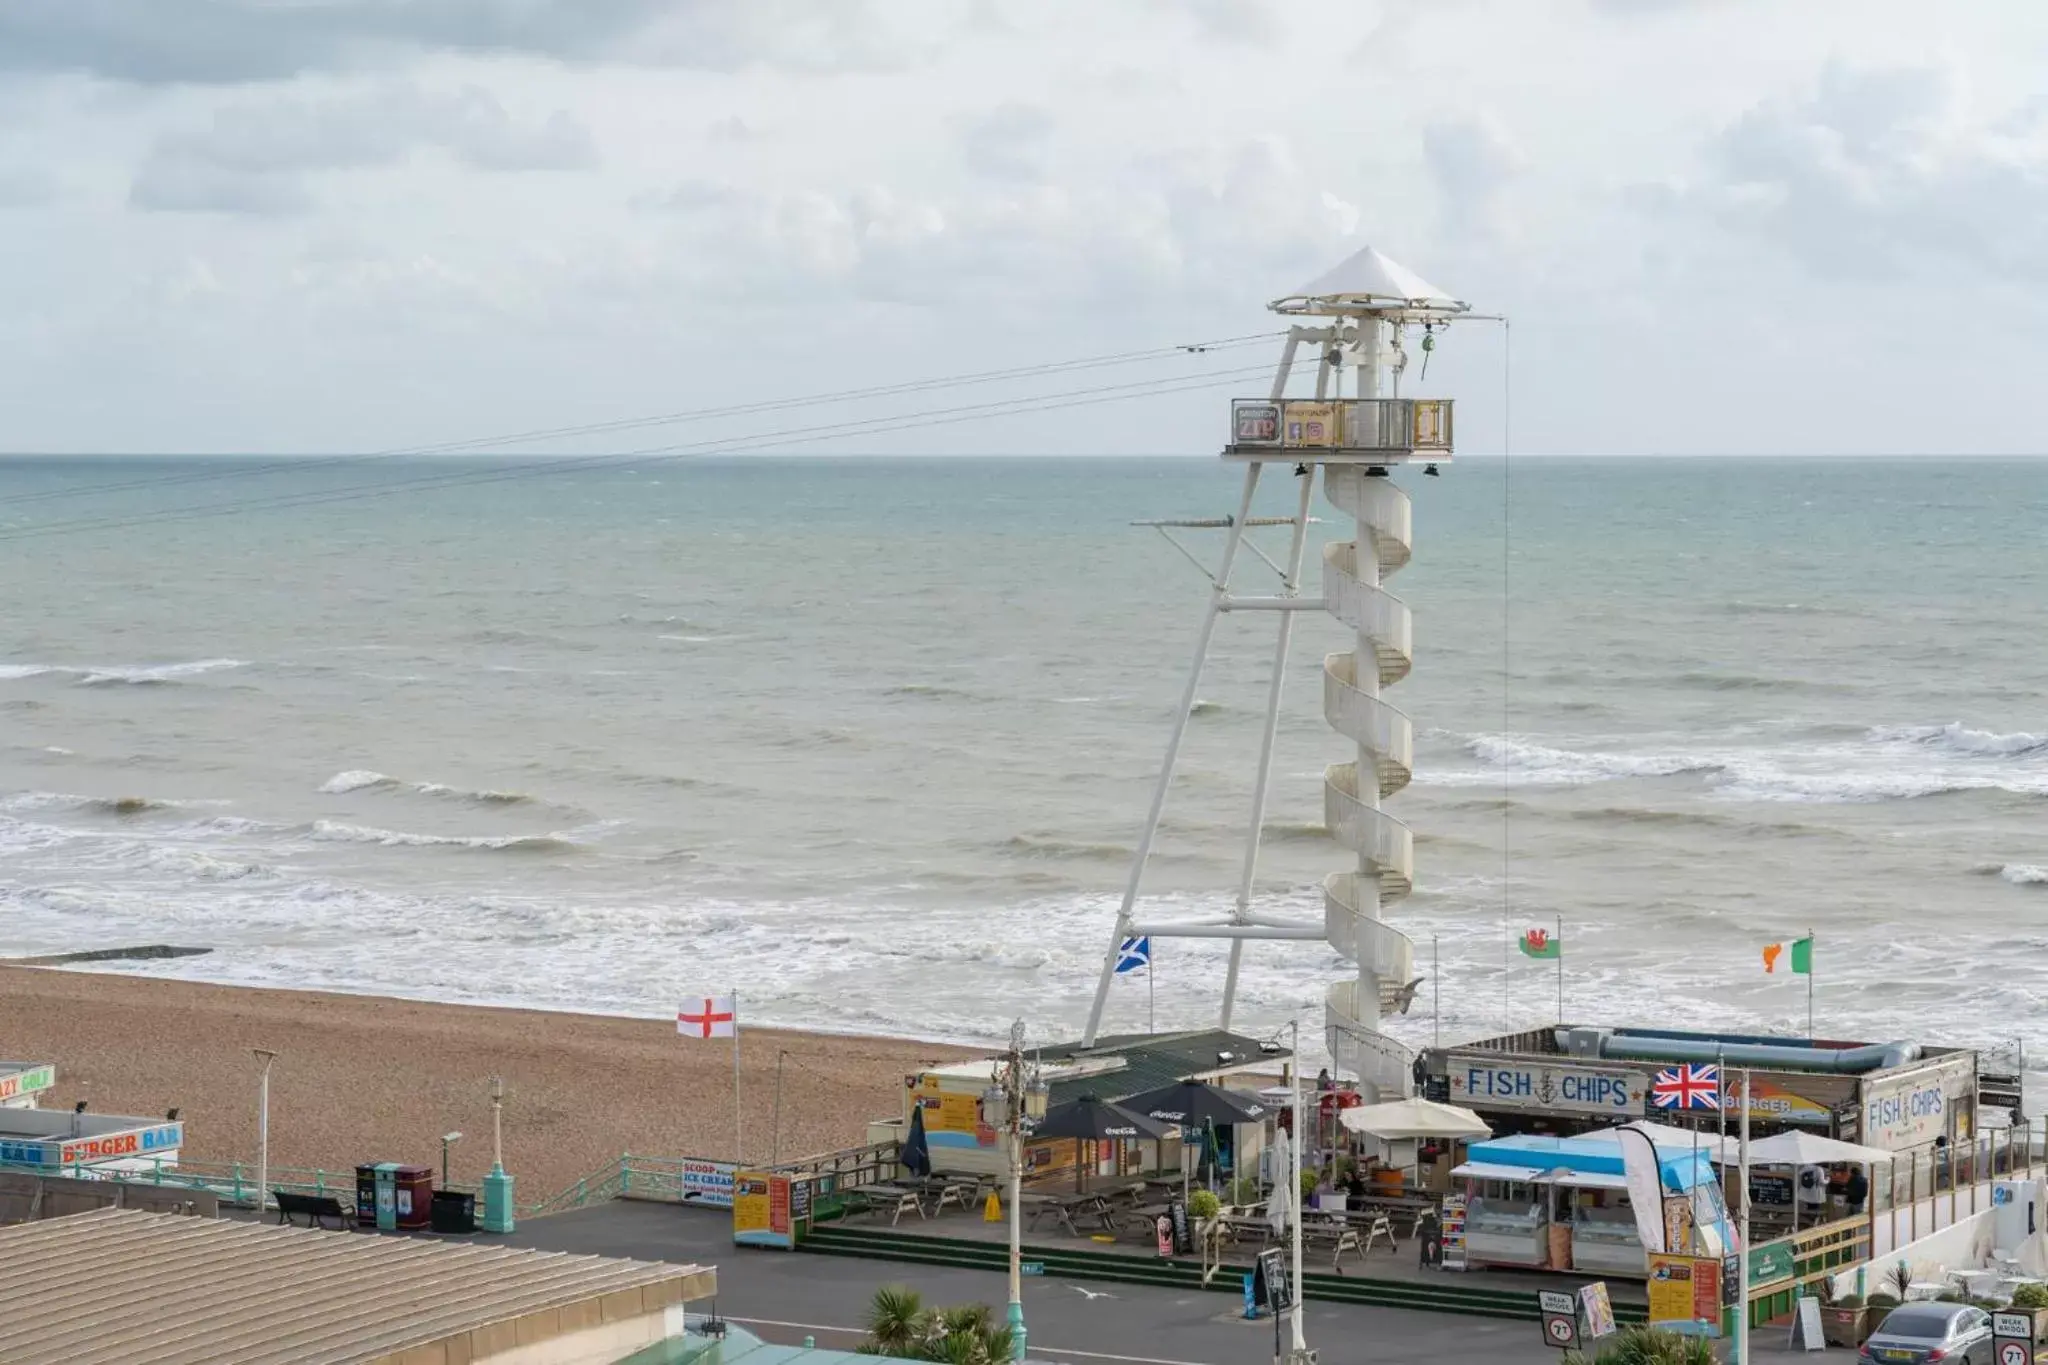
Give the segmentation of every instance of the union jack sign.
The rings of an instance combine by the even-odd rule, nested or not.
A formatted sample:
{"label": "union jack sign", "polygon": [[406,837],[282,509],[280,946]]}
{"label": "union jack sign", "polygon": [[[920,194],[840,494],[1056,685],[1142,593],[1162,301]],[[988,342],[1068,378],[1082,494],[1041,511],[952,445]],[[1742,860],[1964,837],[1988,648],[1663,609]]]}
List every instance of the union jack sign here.
{"label": "union jack sign", "polygon": [[1717,1065],[1684,1064],[1657,1073],[1650,1090],[1652,1107],[1663,1109],[1697,1109],[1716,1110],[1720,1108],[1720,1079]]}

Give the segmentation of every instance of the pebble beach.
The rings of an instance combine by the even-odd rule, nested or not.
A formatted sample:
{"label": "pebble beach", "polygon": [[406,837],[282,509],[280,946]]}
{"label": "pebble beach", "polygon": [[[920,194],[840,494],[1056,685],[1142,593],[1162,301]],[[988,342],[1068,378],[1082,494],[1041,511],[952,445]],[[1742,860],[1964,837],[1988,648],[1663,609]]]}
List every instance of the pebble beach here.
{"label": "pebble beach", "polygon": [[[734,1143],[732,1044],[679,1038],[672,1021],[429,1003],[371,996],[236,987],[48,968],[0,967],[0,1057],[56,1063],[58,1084],[40,1098],[44,1107],[63,1110],[84,1099],[93,1112],[159,1117],[175,1105],[186,1125],[186,1159],[255,1162],[259,1072],[250,1048],[271,1048],[271,1166],[323,1169],[350,1181],[355,1164],[379,1160],[439,1165],[441,1134],[462,1132],[451,1153],[451,1178],[476,1182],[490,1167],[489,1076],[505,1077],[504,1154],[523,1204],[562,1190],[625,1152],[726,1158]],[[868,1120],[898,1113],[904,1077],[929,1063],[972,1055],[956,1046],[748,1028],[740,1041],[745,1156],[765,1161],[773,1135],[778,1056],[783,1072],[779,1149],[784,1160],[861,1144]]]}

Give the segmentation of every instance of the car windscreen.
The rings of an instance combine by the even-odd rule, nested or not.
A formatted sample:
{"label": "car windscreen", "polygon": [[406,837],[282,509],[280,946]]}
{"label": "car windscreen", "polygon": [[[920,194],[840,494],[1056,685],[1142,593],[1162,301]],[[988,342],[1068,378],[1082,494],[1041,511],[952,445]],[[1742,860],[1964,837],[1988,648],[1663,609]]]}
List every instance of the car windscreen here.
{"label": "car windscreen", "polygon": [[1919,1307],[1903,1307],[1893,1311],[1884,1321],[1879,1330],[1888,1335],[1934,1339],[1940,1339],[1948,1334],[1949,1324],[1956,1311],[1951,1308]]}

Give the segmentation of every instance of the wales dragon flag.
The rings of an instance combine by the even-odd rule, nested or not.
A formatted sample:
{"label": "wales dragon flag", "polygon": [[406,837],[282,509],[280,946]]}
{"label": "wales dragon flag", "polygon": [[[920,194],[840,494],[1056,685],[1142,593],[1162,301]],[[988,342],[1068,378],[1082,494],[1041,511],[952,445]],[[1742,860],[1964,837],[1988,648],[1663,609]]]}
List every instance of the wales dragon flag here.
{"label": "wales dragon flag", "polygon": [[1561,960],[1561,932],[1555,933],[1545,928],[1528,928],[1518,940],[1519,949],[1525,957],[1542,960]]}

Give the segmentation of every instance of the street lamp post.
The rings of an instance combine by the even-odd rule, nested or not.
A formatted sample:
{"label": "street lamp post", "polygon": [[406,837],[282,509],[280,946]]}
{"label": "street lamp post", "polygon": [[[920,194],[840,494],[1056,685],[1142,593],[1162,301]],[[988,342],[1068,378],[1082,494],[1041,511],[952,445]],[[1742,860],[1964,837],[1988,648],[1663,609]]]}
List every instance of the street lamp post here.
{"label": "street lamp post", "polygon": [[444,1188],[449,1187],[449,1157],[451,1145],[464,1136],[459,1130],[441,1135],[441,1183]]}
{"label": "street lamp post", "polygon": [[1292,1188],[1290,1194],[1290,1290],[1292,1298],[1290,1317],[1291,1359],[1303,1360],[1306,1347],[1302,1314],[1303,1235],[1302,1224],[1302,1193],[1304,1110],[1301,1080],[1300,1030],[1298,1017],[1290,1021],[1293,1128],[1292,1139]]}
{"label": "street lamp post", "polygon": [[1027,1335],[1021,1298],[1021,1209],[1022,1145],[1025,1123],[1044,1117],[1048,1089],[1034,1072],[1027,1074],[1024,1058],[1024,1025],[1020,1019],[1012,1024],[1009,1048],[982,1100],[984,1122],[1006,1133],[1009,1164],[1008,1200],[1009,1284],[1007,1323],[1012,1333],[1011,1360],[1020,1362],[1025,1359]]}
{"label": "street lamp post", "polygon": [[261,1064],[259,1087],[258,1173],[257,1208],[260,1217],[264,1210],[269,1196],[268,1179],[268,1122],[270,1070],[279,1053],[266,1048],[251,1048],[252,1052]]}
{"label": "street lamp post", "polygon": [[515,1227],[512,1178],[502,1167],[502,1104],[504,1097],[504,1083],[501,1077],[492,1076],[488,1082],[493,1124],[493,1160],[491,1169],[483,1181],[484,1215],[481,1224],[484,1231],[494,1233],[511,1233]]}

